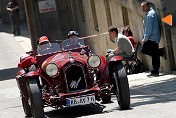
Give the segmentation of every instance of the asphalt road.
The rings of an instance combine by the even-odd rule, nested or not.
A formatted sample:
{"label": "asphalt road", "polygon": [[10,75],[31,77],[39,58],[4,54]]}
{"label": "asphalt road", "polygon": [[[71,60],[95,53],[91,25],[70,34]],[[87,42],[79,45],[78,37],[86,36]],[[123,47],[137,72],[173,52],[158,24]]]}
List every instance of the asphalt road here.
{"label": "asphalt road", "polygon": [[[79,106],[61,109],[57,109],[45,108],[45,114],[47,118],[73,118],[77,117],[92,118],[176,118],[176,114],[175,110],[176,106],[176,74],[166,74],[162,73],[159,77],[148,77],[147,74],[149,73],[142,73],[134,75],[128,75],[131,93],[131,109],[123,111],[119,109],[115,96],[112,96],[112,101],[107,104],[103,104],[100,102],[98,102],[94,105],[89,105]],[[15,78],[16,74],[18,70],[16,67],[19,60],[20,55],[25,53],[23,46],[21,46],[19,41],[15,40],[19,37],[14,38],[10,33],[8,29],[0,24],[0,83],[0,118],[25,118],[20,98],[19,90],[18,90]],[[22,36],[18,38],[23,38]]]}

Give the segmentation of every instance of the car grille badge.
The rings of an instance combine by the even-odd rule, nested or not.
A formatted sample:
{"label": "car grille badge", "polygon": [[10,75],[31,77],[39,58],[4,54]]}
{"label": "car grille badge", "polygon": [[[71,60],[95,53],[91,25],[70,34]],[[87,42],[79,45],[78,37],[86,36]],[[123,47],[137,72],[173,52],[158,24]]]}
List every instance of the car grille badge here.
{"label": "car grille badge", "polygon": [[80,77],[78,81],[74,80],[73,79],[70,85],[70,88],[77,88],[82,78]]}

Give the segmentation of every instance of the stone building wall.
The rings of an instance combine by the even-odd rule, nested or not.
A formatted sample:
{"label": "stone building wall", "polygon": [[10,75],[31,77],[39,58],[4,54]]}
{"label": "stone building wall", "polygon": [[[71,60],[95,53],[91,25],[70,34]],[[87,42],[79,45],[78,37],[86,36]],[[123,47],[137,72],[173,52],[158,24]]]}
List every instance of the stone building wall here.
{"label": "stone building wall", "polygon": [[[134,40],[139,43],[142,39],[142,27],[143,27],[142,23],[146,13],[142,13],[140,5],[142,0],[55,0],[56,4],[56,10],[51,12],[45,13],[39,13],[38,2],[41,1],[47,1],[45,0],[31,0],[33,5],[33,10],[35,22],[35,28],[37,33],[36,39],[32,39],[35,40],[42,35],[46,35],[52,38],[52,40],[57,40],[61,41],[67,38],[67,32],[70,30],[77,30],[79,33],[79,37],[103,33],[107,31],[109,26],[115,25],[119,28],[122,26],[129,24],[132,31],[134,35]],[[161,71],[170,71],[171,69],[175,69],[175,57],[176,53],[175,48],[176,48],[175,43],[175,29],[166,27],[166,24],[160,21],[161,27],[162,35],[159,47],[166,47],[168,59],[167,60],[161,59]],[[114,49],[116,45],[111,42],[108,35],[105,35],[97,37],[86,39],[86,41],[89,45],[91,49],[94,53],[99,54],[105,56],[107,48],[111,48]],[[175,6],[171,4],[174,0],[148,0],[153,3],[153,7],[156,11],[160,19],[166,16],[167,12],[164,10],[168,8],[168,6],[164,4],[169,1],[169,6],[175,8]],[[151,59],[149,56],[143,55],[139,52],[138,54],[144,63],[147,69],[151,69]]]}

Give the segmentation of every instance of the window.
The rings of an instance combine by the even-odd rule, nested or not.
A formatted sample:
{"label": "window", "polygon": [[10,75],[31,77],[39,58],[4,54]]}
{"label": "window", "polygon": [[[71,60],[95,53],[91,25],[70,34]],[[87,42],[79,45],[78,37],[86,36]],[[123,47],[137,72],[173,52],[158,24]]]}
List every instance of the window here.
{"label": "window", "polygon": [[111,26],[112,26],[112,20],[110,11],[109,0],[104,0],[105,5],[105,9],[107,18],[108,27]]}
{"label": "window", "polygon": [[99,29],[97,17],[96,13],[95,4],[94,0],[90,0],[91,4],[91,6],[93,18],[95,30],[99,32]]}
{"label": "window", "polygon": [[129,25],[129,23],[128,12],[126,8],[122,6],[122,13],[124,24],[124,26]]}

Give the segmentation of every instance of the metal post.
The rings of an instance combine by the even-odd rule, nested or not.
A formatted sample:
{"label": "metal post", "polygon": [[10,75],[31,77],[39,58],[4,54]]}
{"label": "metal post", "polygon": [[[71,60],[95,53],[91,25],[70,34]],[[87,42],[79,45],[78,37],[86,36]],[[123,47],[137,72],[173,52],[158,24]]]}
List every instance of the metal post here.
{"label": "metal post", "polygon": [[36,40],[37,36],[36,38],[37,35],[36,34],[35,23],[33,11],[32,6],[32,2],[33,4],[32,0],[24,0],[24,2],[26,14],[28,26],[28,28],[31,40],[31,44],[34,51],[37,47]]}

